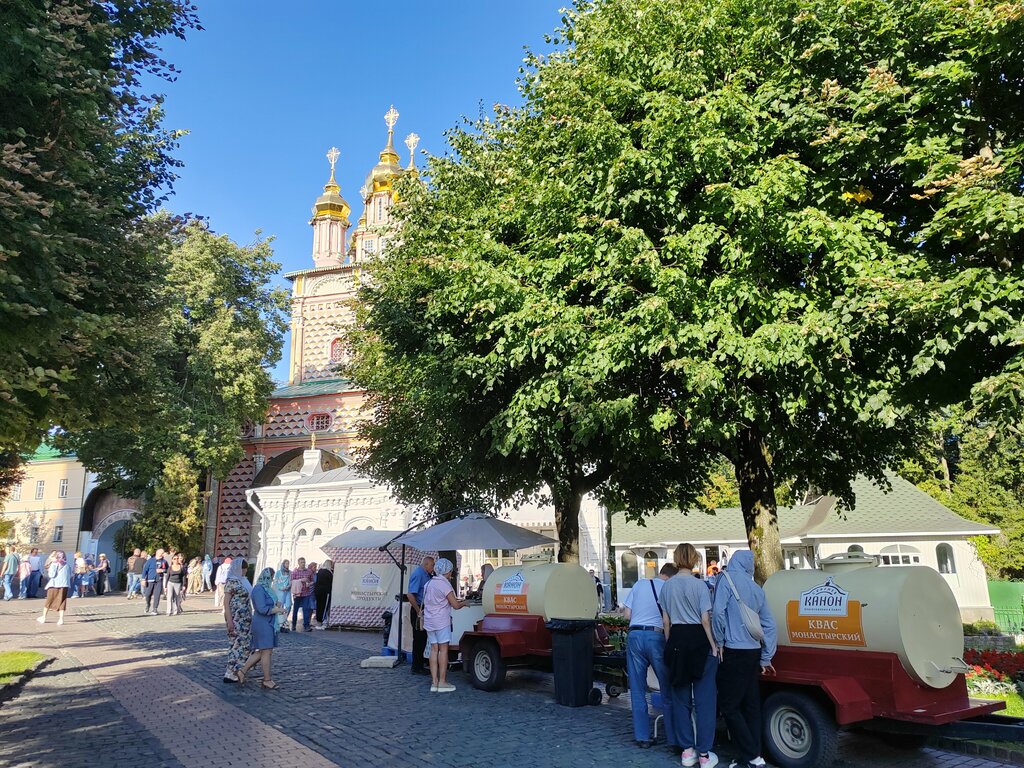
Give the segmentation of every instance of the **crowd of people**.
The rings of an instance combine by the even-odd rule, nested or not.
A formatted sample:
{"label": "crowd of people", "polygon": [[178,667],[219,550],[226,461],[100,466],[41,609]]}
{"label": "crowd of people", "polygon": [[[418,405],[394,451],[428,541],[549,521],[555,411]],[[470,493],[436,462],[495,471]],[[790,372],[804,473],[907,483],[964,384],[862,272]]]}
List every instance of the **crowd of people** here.
{"label": "crowd of people", "polygon": [[717,716],[720,711],[726,723],[737,759],[729,768],[759,768],[766,764],[761,754],[760,676],[775,674],[772,662],[777,646],[776,626],[761,588],[753,581],[754,563],[750,551],[737,551],[726,565],[719,566],[704,580],[694,573],[701,559],[691,544],[679,544],[673,554],[673,563],[664,565],[656,579],[638,579],[624,603],[628,623],[627,662],[635,742],[644,749],[652,746],[647,694],[647,669],[653,669],[659,683],[667,742],[686,767],[714,768],[720,762],[713,749]]}
{"label": "crowd of people", "polygon": [[[44,559],[36,547],[25,549],[21,554],[13,547],[8,550],[0,547],[0,584],[3,588],[3,600],[37,598],[41,588],[45,587],[46,572]],[[112,571],[110,563],[105,554],[101,553],[95,561],[91,557],[75,551],[74,558],[68,563],[72,578],[68,587],[70,599],[92,595],[101,596],[109,590],[109,578]]]}

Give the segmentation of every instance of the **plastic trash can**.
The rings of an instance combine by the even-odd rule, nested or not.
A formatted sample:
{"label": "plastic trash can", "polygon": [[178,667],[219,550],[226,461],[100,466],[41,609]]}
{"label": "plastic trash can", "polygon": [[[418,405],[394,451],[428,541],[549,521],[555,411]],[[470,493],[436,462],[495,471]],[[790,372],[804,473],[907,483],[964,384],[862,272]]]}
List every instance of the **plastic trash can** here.
{"label": "plastic trash can", "polygon": [[593,683],[593,634],[596,620],[552,619],[545,624],[552,634],[552,659],[556,702],[562,706],[579,707],[588,705]]}

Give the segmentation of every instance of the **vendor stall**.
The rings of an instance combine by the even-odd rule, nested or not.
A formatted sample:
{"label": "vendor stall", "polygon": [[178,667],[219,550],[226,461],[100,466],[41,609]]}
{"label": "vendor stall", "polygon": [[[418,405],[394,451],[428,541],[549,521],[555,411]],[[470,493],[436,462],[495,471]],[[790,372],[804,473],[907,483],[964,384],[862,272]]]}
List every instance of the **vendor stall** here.
{"label": "vendor stall", "polygon": [[[335,537],[321,548],[335,563],[330,613],[328,625],[366,629],[380,629],[384,627],[383,614],[385,610],[397,612],[396,596],[400,589],[400,569],[382,548],[402,532],[398,531],[367,530],[352,530]],[[436,556],[436,552],[426,552],[410,547],[406,547],[407,563],[418,564],[426,554]],[[411,628],[407,627],[403,638],[411,640]]]}

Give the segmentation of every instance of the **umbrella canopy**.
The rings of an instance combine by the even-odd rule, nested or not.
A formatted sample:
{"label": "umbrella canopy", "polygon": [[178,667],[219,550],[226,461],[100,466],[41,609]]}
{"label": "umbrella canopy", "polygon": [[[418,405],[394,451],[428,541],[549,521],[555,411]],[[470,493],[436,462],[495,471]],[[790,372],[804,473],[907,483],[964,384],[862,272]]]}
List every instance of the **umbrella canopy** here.
{"label": "umbrella canopy", "polygon": [[396,540],[395,544],[402,544],[422,550],[438,550],[498,549],[513,550],[524,549],[555,542],[551,538],[484,514],[474,513],[435,525],[423,531],[408,534]]}
{"label": "umbrella canopy", "polygon": [[376,549],[388,543],[402,532],[398,531],[379,530],[351,530],[338,535],[333,538],[320,548],[324,549],[328,547],[335,548],[369,548]]}

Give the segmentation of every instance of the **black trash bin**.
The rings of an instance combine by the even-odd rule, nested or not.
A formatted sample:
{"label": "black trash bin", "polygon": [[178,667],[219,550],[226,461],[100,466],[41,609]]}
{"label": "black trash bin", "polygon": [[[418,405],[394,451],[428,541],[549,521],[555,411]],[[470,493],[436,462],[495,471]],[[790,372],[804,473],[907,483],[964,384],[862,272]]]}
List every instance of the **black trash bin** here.
{"label": "black trash bin", "polygon": [[588,705],[593,682],[593,636],[596,620],[552,619],[545,624],[552,634],[552,659],[556,700],[558,704],[571,707],[579,707]]}

